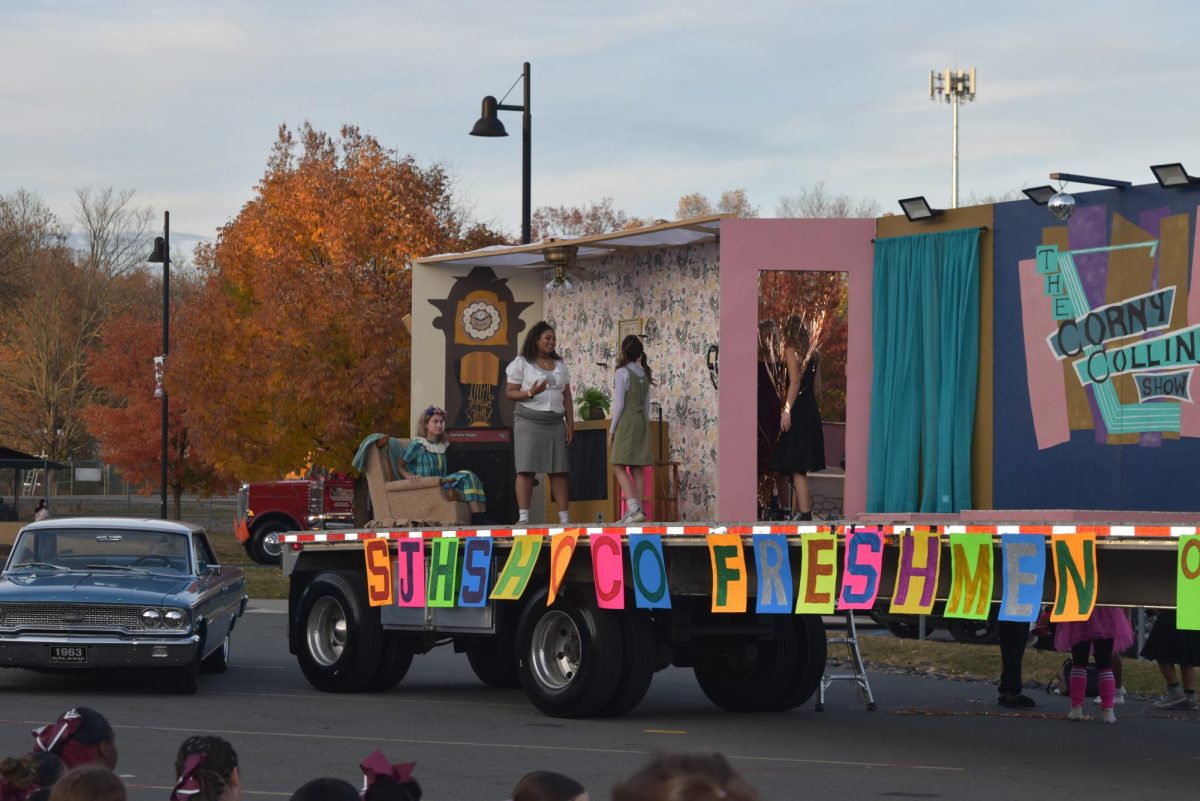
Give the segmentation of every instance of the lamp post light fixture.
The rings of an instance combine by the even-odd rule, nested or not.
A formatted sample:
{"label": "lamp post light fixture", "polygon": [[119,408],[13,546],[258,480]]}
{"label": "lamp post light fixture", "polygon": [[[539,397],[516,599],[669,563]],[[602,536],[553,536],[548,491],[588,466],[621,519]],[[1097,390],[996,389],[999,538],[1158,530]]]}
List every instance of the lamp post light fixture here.
{"label": "lamp post light fixture", "polygon": [[1049,185],[1043,185],[1041,186],[1033,187],[1022,189],[1022,192],[1033,202],[1038,205],[1046,205],[1049,201],[1057,192],[1053,186]]}
{"label": "lamp post light fixture", "polygon": [[1185,188],[1200,181],[1200,179],[1189,175],[1181,163],[1171,163],[1151,166],[1151,170],[1160,186],[1164,188]]}
{"label": "lamp post light fixture", "polygon": [[494,96],[487,96],[483,98],[480,118],[472,128],[470,135],[485,137],[504,137],[508,135],[497,115],[498,111],[522,111],[522,244],[530,244],[531,240],[531,122],[530,99],[530,63],[524,62],[522,75],[517,79],[523,83],[523,105],[503,104],[504,97],[498,103]]}
{"label": "lamp post light fixture", "polygon": [[958,208],[958,108],[964,102],[974,101],[976,93],[976,68],[968,70],[948,68],[939,73],[933,70],[929,70],[929,98],[936,102],[940,94],[946,102],[951,104],[953,109],[952,138],[952,177],[951,208]]}
{"label": "lamp post light fixture", "polygon": [[898,200],[899,204],[910,222],[917,222],[929,220],[944,213],[944,210],[940,209],[931,208],[924,195]]}
{"label": "lamp post light fixture", "polygon": [[[169,269],[170,265],[169,244],[169,211],[164,211],[164,220],[163,237],[155,237],[153,250],[147,260],[150,263],[159,263],[163,265],[162,326],[162,359],[164,367],[169,348]],[[161,519],[167,519],[168,432],[168,394],[164,385],[161,390],[161,431],[160,498],[161,502],[160,515]]]}

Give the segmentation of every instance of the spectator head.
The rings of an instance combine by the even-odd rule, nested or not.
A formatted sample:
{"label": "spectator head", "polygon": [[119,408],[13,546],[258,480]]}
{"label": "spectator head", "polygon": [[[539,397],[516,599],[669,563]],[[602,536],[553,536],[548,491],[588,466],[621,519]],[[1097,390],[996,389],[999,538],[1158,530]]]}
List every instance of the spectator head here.
{"label": "spectator head", "polygon": [[564,775],[547,771],[536,771],[525,775],[519,780],[512,792],[511,801],[589,801],[588,795],[584,787],[578,782]]}
{"label": "spectator head", "polygon": [[376,750],[359,764],[364,774],[364,784],[362,794],[363,801],[421,801],[421,788],[411,774],[416,763],[390,763],[381,751]]}
{"label": "spectator head", "polygon": [[185,740],[180,746],[175,761],[177,782],[171,796],[171,801],[239,801],[242,796],[237,754],[229,742],[217,736],[193,736]]}
{"label": "spectator head", "polygon": [[612,801],[758,801],[757,793],[730,765],[724,756],[718,753],[659,754],[639,771],[612,790]]}
{"label": "spectator head", "polygon": [[46,508],[47,504],[45,498],[39,499],[34,512],[40,511],[45,508]]}
{"label": "spectator head", "polygon": [[118,756],[113,729],[103,715],[89,707],[77,707],[68,710],[54,723],[33,730],[34,744],[33,752],[49,753],[59,757],[68,769],[95,763],[113,770],[117,764]]}
{"label": "spectator head", "polygon": [[358,791],[349,783],[343,780],[334,778],[319,778],[310,781],[303,785],[292,794],[289,801],[361,801]]}
{"label": "spectator head", "polygon": [[73,769],[66,773],[53,787],[49,796],[49,801],[127,801],[126,790],[120,778],[111,769],[98,765],[88,765],[83,767]]}
{"label": "spectator head", "polygon": [[41,787],[49,787],[56,783],[67,771],[67,767],[60,758],[50,753],[41,752],[30,754],[30,759],[35,772],[34,783]]}

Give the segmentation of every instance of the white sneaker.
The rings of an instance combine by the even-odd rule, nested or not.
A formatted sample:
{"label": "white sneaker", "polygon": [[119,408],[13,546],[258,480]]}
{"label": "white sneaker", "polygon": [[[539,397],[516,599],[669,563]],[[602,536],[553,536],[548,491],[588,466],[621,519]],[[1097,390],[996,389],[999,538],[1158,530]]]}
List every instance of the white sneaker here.
{"label": "white sneaker", "polygon": [[1067,716],[1067,719],[1073,721],[1080,721],[1083,717],[1083,710],[1082,706],[1072,706]]}
{"label": "white sneaker", "polygon": [[624,517],[618,522],[625,524],[630,524],[643,522],[646,518],[643,510],[639,508],[639,509],[628,511]]}
{"label": "white sneaker", "polygon": [[[1116,690],[1114,697],[1114,705],[1124,705],[1126,702],[1126,693],[1125,688],[1121,687]],[[1092,699],[1093,704],[1098,705],[1102,702],[1098,696]]]}
{"label": "white sneaker", "polygon": [[1159,709],[1182,708],[1187,707],[1187,699],[1181,687],[1176,687],[1172,688],[1168,688],[1160,700],[1154,703],[1153,707]]}
{"label": "white sneaker", "polygon": [[1115,724],[1117,721],[1115,714],[1115,710],[1111,708],[1103,710],[1102,722],[1109,724]]}

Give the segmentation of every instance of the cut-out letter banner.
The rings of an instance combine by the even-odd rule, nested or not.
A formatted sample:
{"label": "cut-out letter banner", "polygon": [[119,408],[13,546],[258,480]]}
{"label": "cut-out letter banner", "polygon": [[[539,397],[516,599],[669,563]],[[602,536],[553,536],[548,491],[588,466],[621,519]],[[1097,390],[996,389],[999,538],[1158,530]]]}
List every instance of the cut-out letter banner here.
{"label": "cut-out letter banner", "polygon": [[792,584],[788,553],[788,545],[787,536],[780,534],[755,534],[753,538],[753,544],[757,577],[757,602],[756,609],[757,613],[788,614],[792,613]]}
{"label": "cut-out letter banner", "polygon": [[367,593],[370,606],[379,606],[392,605],[392,584],[391,567],[388,540],[377,538],[363,540],[365,564],[367,579]]}
{"label": "cut-out letter banner", "polygon": [[796,614],[806,613],[827,615],[835,612],[835,603],[838,591],[836,555],[837,541],[836,535],[831,533],[806,535],[801,542],[801,570],[797,591]]}
{"label": "cut-out letter banner", "polygon": [[1001,539],[1001,555],[1003,562],[1003,581],[1001,606],[999,620],[1021,622],[1035,622],[1040,611],[1046,563],[1045,537],[1033,534],[1002,534]]}
{"label": "cut-out letter banner", "polygon": [[664,554],[661,535],[647,535],[629,534],[628,538],[635,599],[637,607],[645,609],[664,608],[671,608]]}
{"label": "cut-out letter banner", "polygon": [[622,549],[620,534],[611,533],[590,535],[590,541],[595,589],[598,607],[608,609],[624,609],[624,599]]}
{"label": "cut-out letter banner", "polygon": [[951,586],[944,617],[983,620],[989,617],[993,586],[993,537],[989,534],[968,534],[957,533],[949,535],[951,571]]}
{"label": "cut-out letter banner", "polygon": [[518,600],[523,593],[533,573],[543,542],[542,535],[522,535],[513,537],[509,556],[495,584],[491,596],[493,600]]}
{"label": "cut-out letter banner", "polygon": [[872,530],[857,530],[847,535],[842,587],[838,608],[844,610],[871,609],[879,592],[879,580],[882,572],[883,540],[879,532]]}
{"label": "cut-out letter banner", "polygon": [[1177,587],[1177,627],[1181,630],[1200,630],[1200,535],[1188,535],[1179,537]]}
{"label": "cut-out letter banner", "polygon": [[453,608],[455,604],[459,574],[458,569],[459,541],[458,537],[436,537],[430,540],[428,564],[427,591],[427,606],[438,608]]}
{"label": "cut-out letter banner", "polygon": [[1095,605],[1098,591],[1098,582],[1095,555],[1095,535],[1088,533],[1078,533],[1067,535],[1056,535],[1051,538],[1054,570],[1056,581],[1056,599],[1051,611],[1051,622],[1085,621],[1089,618]]}
{"label": "cut-out letter banner", "polygon": [[940,568],[940,539],[937,533],[927,532],[903,533],[900,538],[896,580],[890,607],[891,613],[918,614],[929,614],[933,609]]}
{"label": "cut-out letter banner", "polygon": [[481,607],[486,604],[493,542],[491,537],[475,537],[464,540],[462,570],[459,594],[459,605],[465,607]]}
{"label": "cut-out letter banner", "polygon": [[564,578],[578,541],[579,529],[572,529],[550,537],[550,546],[551,566],[549,580],[549,589],[547,599],[547,606],[553,604]]}
{"label": "cut-out letter banner", "polygon": [[712,572],[712,612],[717,613],[740,613],[746,611],[748,594],[745,562],[741,536],[737,534],[711,534],[706,537],[710,553]]}
{"label": "cut-out letter banner", "polygon": [[398,540],[397,545],[398,556],[397,563],[397,605],[401,607],[423,608],[426,604],[424,542],[422,538],[408,538]]}

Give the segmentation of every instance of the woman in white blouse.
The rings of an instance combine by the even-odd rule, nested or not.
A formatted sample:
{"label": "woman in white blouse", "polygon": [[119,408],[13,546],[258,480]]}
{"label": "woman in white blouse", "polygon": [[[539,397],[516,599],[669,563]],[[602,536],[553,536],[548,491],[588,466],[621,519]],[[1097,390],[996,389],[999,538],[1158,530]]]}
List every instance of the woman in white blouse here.
{"label": "woman in white blouse", "polygon": [[569,522],[568,470],[569,462],[567,449],[573,438],[573,407],[567,367],[556,351],[556,332],[546,321],[540,321],[533,326],[525,337],[521,354],[507,366],[506,396],[514,402],[514,452],[517,475],[516,488],[520,523],[527,523],[535,475],[542,472],[548,475],[561,523]]}

